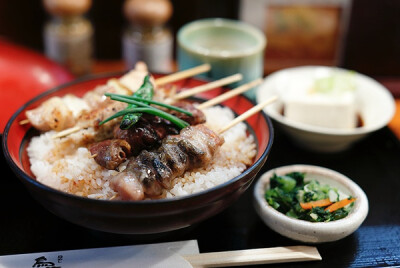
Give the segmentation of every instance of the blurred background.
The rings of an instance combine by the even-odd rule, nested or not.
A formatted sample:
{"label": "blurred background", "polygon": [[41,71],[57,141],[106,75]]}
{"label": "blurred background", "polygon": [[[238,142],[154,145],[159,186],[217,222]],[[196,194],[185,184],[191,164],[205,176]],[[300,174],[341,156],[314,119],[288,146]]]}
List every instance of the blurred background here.
{"label": "blurred background", "polygon": [[[375,77],[390,77],[400,75],[400,1],[392,0],[352,0],[349,12],[349,19],[344,32],[340,37],[343,41],[341,52],[336,65],[357,71]],[[43,34],[44,23],[49,19],[49,15],[44,8],[41,0],[22,1],[18,0],[0,0],[0,38],[5,39],[43,53],[44,49]],[[94,0],[86,16],[92,23],[95,30],[94,41],[94,54],[95,62],[118,61],[122,59],[121,42],[122,32],[127,23],[122,11],[124,0],[107,1],[101,0]],[[243,10],[244,1],[236,0],[194,0],[190,1],[180,0],[171,0],[174,9],[172,17],[166,22],[174,34],[183,25],[191,21],[202,18],[217,17],[239,19]],[[274,70],[265,68],[266,74]],[[268,60],[264,63],[268,66]],[[269,48],[267,44],[267,54]]]}

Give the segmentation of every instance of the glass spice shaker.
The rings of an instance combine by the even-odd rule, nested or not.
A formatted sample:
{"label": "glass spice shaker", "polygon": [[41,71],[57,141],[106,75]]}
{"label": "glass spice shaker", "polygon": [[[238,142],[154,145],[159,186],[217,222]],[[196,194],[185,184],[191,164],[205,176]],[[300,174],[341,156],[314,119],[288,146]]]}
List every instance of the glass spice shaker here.
{"label": "glass spice shaker", "polygon": [[150,71],[157,72],[172,72],[173,38],[171,31],[164,25],[172,15],[173,9],[171,2],[168,0],[126,0],[123,9],[125,16],[130,23],[124,32],[122,41],[123,47],[123,57],[129,69],[133,68],[136,62],[141,61],[146,63]]}
{"label": "glass spice shaker", "polygon": [[74,74],[78,76],[84,75],[91,72],[93,52],[93,36],[94,30],[91,22],[82,15],[89,10],[92,4],[92,0],[43,0],[43,4],[48,13],[53,16],[46,24],[44,28],[44,44],[46,56],[55,61],[65,66]]}

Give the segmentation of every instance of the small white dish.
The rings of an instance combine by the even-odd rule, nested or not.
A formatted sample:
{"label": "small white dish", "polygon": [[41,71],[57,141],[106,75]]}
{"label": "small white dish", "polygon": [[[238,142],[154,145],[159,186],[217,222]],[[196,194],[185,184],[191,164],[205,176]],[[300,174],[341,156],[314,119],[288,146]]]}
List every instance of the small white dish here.
{"label": "small white dish", "polygon": [[[302,123],[291,120],[282,115],[283,106],[283,102],[279,100],[263,109],[285,133],[299,146],[313,151],[322,152],[335,152],[342,151],[348,148],[355,142],[365,137],[370,133],[379,129],[387,125],[395,114],[395,102],[393,96],[386,88],[376,81],[369,77],[358,73],[354,73],[356,108],[363,122],[361,127],[350,129],[339,129],[315,126]],[[303,66],[301,67],[290,68],[275,72],[267,77],[262,85],[260,85],[256,93],[257,102],[261,102],[275,95],[281,97],[287,92],[289,85],[300,85],[304,83],[299,79],[316,77],[322,73],[346,72],[347,70],[334,67],[316,66]]]}
{"label": "small white dish", "polygon": [[[347,177],[335,171],[321,167],[309,165],[292,165],[276,168],[271,170],[262,175],[255,185],[254,192],[254,205],[257,212],[265,224],[273,230],[285,236],[294,240],[310,243],[318,243],[335,241],[343,238],[351,234],[360,226],[367,216],[369,207],[367,198],[363,190],[357,184]],[[329,222],[310,222],[289,217],[271,207],[264,198],[265,190],[269,188],[269,181],[273,174],[283,175],[291,172],[301,172],[306,173],[305,179],[306,181],[314,179],[323,184],[327,184],[338,189],[345,194],[350,195],[356,198],[353,208],[345,218]]]}

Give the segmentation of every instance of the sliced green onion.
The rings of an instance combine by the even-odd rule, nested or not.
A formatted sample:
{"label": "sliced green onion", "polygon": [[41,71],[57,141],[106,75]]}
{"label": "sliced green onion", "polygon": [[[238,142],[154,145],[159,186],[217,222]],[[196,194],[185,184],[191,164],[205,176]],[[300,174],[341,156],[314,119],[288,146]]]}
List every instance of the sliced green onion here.
{"label": "sliced green onion", "polygon": [[99,123],[99,125],[101,125],[115,118],[131,113],[146,113],[161,117],[171,122],[176,125],[180,128],[182,129],[190,125],[187,122],[176,117],[175,116],[163,111],[149,106],[150,107],[137,108],[133,108],[125,109],[116,113],[108,118]]}
{"label": "sliced green onion", "polygon": [[114,100],[131,104],[134,104],[140,107],[151,107],[151,106],[142,102],[134,100],[134,99],[124,97],[120,96],[110,96],[110,99],[113,100]]}
{"label": "sliced green onion", "polygon": [[135,112],[140,112],[152,114],[163,118],[173,123],[182,129],[190,125],[185,121],[180,119],[175,116],[161,110],[152,107],[150,108],[134,108]]}
{"label": "sliced green onion", "polygon": [[134,109],[136,108],[128,108],[130,109],[125,109],[116,113],[115,114],[100,122],[99,125],[102,125],[110,121],[111,120],[121,116],[123,116],[127,114],[135,112]]}
{"label": "sliced green onion", "polygon": [[152,100],[148,100],[140,97],[124,95],[111,93],[105,93],[105,95],[110,97],[112,99],[116,97],[120,97],[121,98],[119,101],[130,103],[128,100],[133,100],[138,101],[144,103],[148,103],[163,107],[183,113],[190,116],[192,116],[194,115],[190,112],[184,109],[171,105],[156,101]]}

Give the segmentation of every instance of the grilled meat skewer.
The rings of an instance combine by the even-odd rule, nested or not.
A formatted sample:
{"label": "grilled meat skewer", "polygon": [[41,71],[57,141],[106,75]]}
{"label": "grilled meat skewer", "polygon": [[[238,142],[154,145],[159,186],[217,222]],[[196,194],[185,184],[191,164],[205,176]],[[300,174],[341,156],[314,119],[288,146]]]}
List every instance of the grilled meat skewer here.
{"label": "grilled meat skewer", "polygon": [[158,150],[154,151],[143,150],[138,156],[129,162],[126,169],[111,179],[111,187],[119,194],[119,198],[123,200],[141,200],[148,196],[154,197],[162,195],[164,189],[171,189],[175,178],[181,176],[187,171],[206,165],[211,161],[216,152],[224,142],[223,138],[202,124],[191,126],[184,128],[179,135],[170,135],[165,138]]}
{"label": "grilled meat skewer", "polygon": [[[126,146],[118,142],[114,142],[112,147],[111,143],[102,141],[90,145],[89,150],[98,164],[108,169],[115,169],[130,156],[137,156],[143,149],[151,150],[160,146],[163,139],[168,135],[174,135],[179,134],[179,128],[167,120],[150,114],[143,114],[137,123],[129,129],[125,130],[120,129],[119,126],[115,126],[114,131],[114,139],[126,141],[130,146],[128,150],[126,150]],[[189,102],[179,102],[175,105],[192,112],[193,116],[189,116],[179,112],[173,111],[167,111],[181,119],[186,121],[191,124],[197,124],[204,123],[206,120],[205,116],[201,111],[197,109]],[[121,146],[121,150],[116,149],[115,146]],[[120,154],[120,150],[124,151],[126,154]]]}
{"label": "grilled meat skewer", "polygon": [[[108,169],[116,169],[121,164],[130,156],[134,155],[135,156],[139,154],[143,149],[149,150],[159,146],[163,138],[168,135],[179,133],[179,129],[166,120],[153,115],[144,114],[134,126],[127,130],[121,130],[118,124],[114,129],[113,139],[110,139],[94,143],[89,146],[89,150],[94,157],[94,160],[100,165]],[[122,143],[118,141],[124,141],[126,144]],[[123,154],[119,153],[123,150]],[[125,145],[128,143],[129,147]]]}
{"label": "grilled meat skewer", "polygon": [[192,115],[192,116],[187,115],[183,113],[173,110],[167,110],[167,112],[187,122],[191,125],[195,125],[204,123],[206,120],[206,118],[203,112],[199,109],[194,106],[191,102],[185,101],[179,101],[172,104],[175,106],[181,108],[193,114]]}
{"label": "grilled meat skewer", "polygon": [[91,153],[95,156],[96,161],[102,166],[108,169],[116,169],[120,164],[126,160],[127,155],[129,155],[131,147],[127,141],[120,139],[107,140],[93,144],[90,149]]}
{"label": "grilled meat skewer", "polygon": [[[114,102],[111,102],[104,98],[104,93],[131,94],[139,88],[144,78],[148,73],[147,67],[143,62],[138,62],[134,69],[123,76],[119,79],[115,79],[106,85],[99,86],[89,91],[81,98],[70,94],[64,97],[53,97],[45,101],[38,107],[26,112],[27,119],[35,128],[41,131],[47,131],[51,130],[60,131],[70,128],[78,124],[79,125],[85,127],[93,126],[93,122],[99,122],[111,115],[103,113],[99,110],[107,108],[108,105],[114,105]],[[116,81],[120,86],[116,86],[111,83]],[[126,105],[123,106],[112,113],[124,108]],[[113,107],[107,109],[110,111]],[[154,78],[152,82],[154,85]]]}

